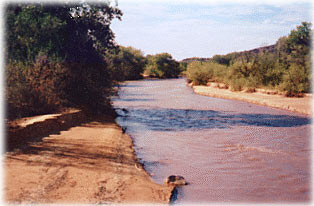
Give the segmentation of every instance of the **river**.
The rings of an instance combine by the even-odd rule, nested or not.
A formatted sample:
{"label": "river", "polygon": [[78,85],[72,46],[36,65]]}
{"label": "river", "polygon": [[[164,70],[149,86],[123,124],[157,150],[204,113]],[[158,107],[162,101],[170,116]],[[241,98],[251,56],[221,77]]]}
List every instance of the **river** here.
{"label": "river", "polygon": [[161,183],[170,175],[182,175],[190,183],[186,186],[178,188],[178,192],[174,204],[199,203],[286,203],[309,202],[311,198],[311,118],[287,111],[261,106],[239,101],[214,98],[194,94],[192,89],[186,86],[184,79],[172,79],[170,80],[150,80],[132,81],[120,86],[119,97],[113,98],[114,107],[121,116],[117,118],[118,124],[125,128],[127,133],[131,136],[134,142],[136,154],[144,165],[146,170],[156,182]]}

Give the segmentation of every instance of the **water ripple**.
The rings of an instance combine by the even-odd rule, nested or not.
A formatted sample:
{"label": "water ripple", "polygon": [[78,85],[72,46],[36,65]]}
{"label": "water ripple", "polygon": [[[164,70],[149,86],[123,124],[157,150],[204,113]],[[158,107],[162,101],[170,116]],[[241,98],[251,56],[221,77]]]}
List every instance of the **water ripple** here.
{"label": "water ripple", "polygon": [[193,130],[201,129],[220,128],[229,128],[232,126],[250,126],[273,127],[293,127],[311,124],[311,118],[286,115],[260,114],[238,114],[209,110],[201,110],[165,109],[155,108],[147,109],[129,108],[127,112],[124,110],[116,108],[119,115],[120,115],[119,120],[142,124],[152,130],[163,131]]}

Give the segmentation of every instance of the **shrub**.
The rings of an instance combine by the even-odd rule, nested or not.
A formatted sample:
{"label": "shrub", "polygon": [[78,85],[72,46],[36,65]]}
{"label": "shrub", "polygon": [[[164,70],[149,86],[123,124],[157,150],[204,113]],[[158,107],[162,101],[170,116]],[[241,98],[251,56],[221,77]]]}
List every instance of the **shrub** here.
{"label": "shrub", "polygon": [[187,77],[190,81],[191,79],[195,85],[205,85],[210,81],[222,81],[224,78],[226,71],[227,67],[216,63],[210,62],[205,63],[201,62],[193,62],[188,65],[187,70]]}
{"label": "shrub", "polygon": [[[59,65],[48,63],[44,65],[35,64],[34,66],[27,66],[20,64],[10,64],[6,66],[6,83],[7,115],[9,119],[19,118],[20,117],[51,113],[58,111],[66,104],[66,101],[62,98],[61,91],[64,91],[60,88],[63,85],[60,79],[66,80],[66,78],[61,78],[58,76],[63,75],[62,69]],[[52,69],[46,69],[48,68],[54,68]]]}
{"label": "shrub", "polygon": [[232,87],[230,87],[232,91],[240,91],[245,87],[246,83],[246,79],[244,78],[234,78],[236,79],[232,79],[230,82],[230,86]]}
{"label": "shrub", "polygon": [[[302,22],[302,25],[291,31],[288,37],[283,37],[279,38],[275,45],[264,47],[242,52],[235,52],[224,55],[216,55],[209,59],[209,62],[219,63],[215,65],[208,63],[188,63],[187,78],[191,80],[196,84],[205,84],[209,81],[223,82],[229,84],[233,90],[238,91],[244,89],[253,91],[254,88],[259,87],[273,88],[282,90],[286,92],[288,96],[292,96],[306,92],[310,92],[311,75],[310,68],[310,50],[312,31],[312,24],[307,22]],[[221,65],[225,65],[228,67],[219,69]]]}
{"label": "shrub", "polygon": [[139,50],[132,47],[127,47],[119,46],[118,50],[112,51],[107,51],[105,54],[105,58],[112,75],[113,79],[118,81],[133,80],[142,79],[142,73],[144,72],[144,68],[146,63],[146,60],[143,55],[142,51]]}
{"label": "shrub", "polygon": [[295,64],[292,64],[284,74],[283,76],[283,80],[280,86],[279,87],[281,90],[286,91],[286,96],[294,96],[298,94],[299,93],[309,92],[310,90],[310,69],[308,65],[304,67],[304,66],[299,65]]}
{"label": "shrub", "polygon": [[205,68],[204,65],[204,63],[200,62],[193,62],[189,64],[187,68],[187,78],[192,81],[194,85],[205,85],[212,76],[211,72],[210,70]]}
{"label": "shrub", "polygon": [[147,64],[145,68],[145,74],[151,76],[149,77],[164,78],[177,78],[181,72],[181,68],[179,63],[175,60],[174,60],[170,54],[166,53],[160,53],[162,54],[157,54],[153,56],[148,56],[147,59]]}

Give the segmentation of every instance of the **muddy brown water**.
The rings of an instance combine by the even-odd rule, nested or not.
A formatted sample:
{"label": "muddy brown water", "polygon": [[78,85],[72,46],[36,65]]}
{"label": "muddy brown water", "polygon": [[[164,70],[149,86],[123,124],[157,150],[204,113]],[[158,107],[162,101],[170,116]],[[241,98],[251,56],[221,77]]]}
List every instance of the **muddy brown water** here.
{"label": "muddy brown water", "polygon": [[121,116],[117,118],[117,121],[133,139],[137,155],[145,166],[145,168],[156,182],[162,183],[167,176],[175,174],[184,176],[190,185],[179,188],[174,204],[199,203],[215,203],[219,202],[236,203],[286,203],[309,202],[311,198],[311,119],[305,116],[282,110],[252,104],[244,102],[200,96],[193,93],[192,89],[186,86],[184,79],[174,79],[170,80],[151,80],[133,81],[121,86],[119,97],[113,97],[114,107]]}

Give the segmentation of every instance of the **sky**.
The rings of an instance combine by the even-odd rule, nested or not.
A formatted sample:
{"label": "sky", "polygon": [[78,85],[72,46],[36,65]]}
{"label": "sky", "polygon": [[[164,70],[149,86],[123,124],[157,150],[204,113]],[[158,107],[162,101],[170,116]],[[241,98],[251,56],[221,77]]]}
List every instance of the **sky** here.
{"label": "sky", "polygon": [[211,57],[217,54],[226,54],[231,52],[248,50],[267,45],[275,44],[278,38],[289,35],[290,31],[294,29],[304,21],[312,22],[313,5],[311,0],[304,0],[294,1],[290,0],[278,1],[239,1],[235,0],[231,1],[225,0],[220,1],[198,0],[191,1],[185,0],[168,1],[166,0],[118,0],[118,7],[123,11],[122,21],[117,20],[113,20],[111,27],[116,37],[116,42],[120,45],[134,47],[143,51],[145,55],[165,52],[169,53],[177,60],[193,57]]}

